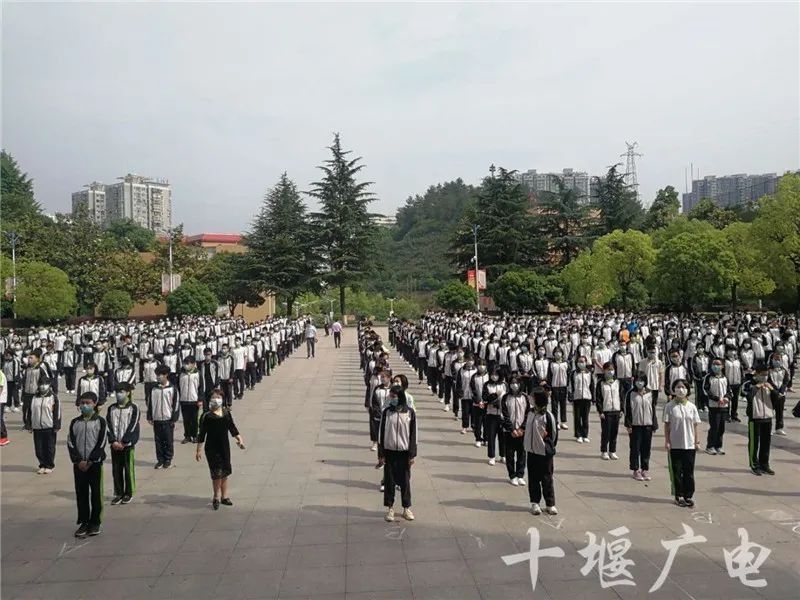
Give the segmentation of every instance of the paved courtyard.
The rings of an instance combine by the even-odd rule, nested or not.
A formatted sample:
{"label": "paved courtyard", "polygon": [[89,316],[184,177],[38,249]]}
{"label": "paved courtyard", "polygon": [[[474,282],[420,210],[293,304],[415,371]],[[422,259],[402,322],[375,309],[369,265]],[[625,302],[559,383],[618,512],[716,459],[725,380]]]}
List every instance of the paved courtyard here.
{"label": "paved courtyard", "polygon": [[[364,388],[352,329],[347,329],[340,351],[324,336],[312,361],[300,350],[234,408],[234,417],[248,447],[244,452],[232,446],[231,496],[236,506],[210,510],[210,483],[205,462],[195,463],[193,446],[176,445],[175,469],[155,472],[152,431],[143,419],[142,438],[136,450],[137,493],[132,505],[105,507],[103,535],[79,541],[72,537],[76,515],[72,475],[65,446],[65,429],[60,433],[55,472],[49,476],[36,476],[32,439],[22,431],[20,413],[7,415],[12,444],[0,450],[2,461],[2,599],[183,598],[445,599],[602,598],[734,599],[800,598],[800,421],[788,417],[788,438],[773,438],[773,477],[754,477],[746,467],[746,424],[728,428],[725,456],[697,455],[697,505],[693,510],[677,508],[670,499],[662,434],[654,438],[653,482],[634,482],[627,468],[627,441],[620,435],[619,462],[604,462],[599,459],[599,425],[593,412],[592,444],[578,445],[565,431],[559,444],[555,468],[558,517],[529,515],[527,490],[508,485],[504,465],[487,466],[484,448],[477,449],[427,390],[412,383],[419,416],[419,458],[413,469],[414,522],[386,523],[363,405]],[[747,530],[750,540],[772,550],[758,573],[747,573],[746,554],[742,578],[767,580],[767,587],[750,588],[729,575],[724,552],[740,546],[739,527]],[[537,589],[532,592],[530,563],[526,559],[507,566],[500,557],[530,552],[529,527],[537,528],[542,549],[561,547],[564,558],[540,558]],[[669,555],[662,543],[684,534],[684,524],[707,541],[681,547],[660,590],[648,594]],[[588,532],[595,534],[601,561],[583,576]],[[635,564],[614,563],[610,556],[625,545],[621,538],[630,539],[631,547],[621,558]],[[636,585],[602,585],[621,581],[619,566],[630,573]],[[107,501],[112,487],[109,462],[105,472]],[[392,356],[393,367],[412,376],[408,367]],[[66,406],[64,428],[74,412]]]}

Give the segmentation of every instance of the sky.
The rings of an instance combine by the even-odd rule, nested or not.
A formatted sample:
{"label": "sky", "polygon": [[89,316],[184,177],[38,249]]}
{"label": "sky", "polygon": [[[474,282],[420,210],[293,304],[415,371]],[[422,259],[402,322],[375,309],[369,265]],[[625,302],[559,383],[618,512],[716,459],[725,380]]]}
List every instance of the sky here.
{"label": "sky", "polygon": [[110,183],[128,172],[169,180],[173,188],[173,223],[184,223],[186,233],[246,231],[264,195],[285,170],[303,191],[320,176],[316,166],[328,158],[333,132],[340,132],[343,145],[364,160],[363,178],[374,182],[372,211],[392,214],[410,195],[421,194],[431,185],[460,177],[477,185],[491,164],[517,170],[559,171],[567,166],[599,175],[624,154],[626,140],[639,143],[638,175],[641,199],[648,205],[658,189],[671,184],[682,193],[689,163],[700,175],[777,172],[800,168],[800,3],[468,3],[369,4],[143,3],[28,3],[2,2],[2,145],[34,180],[36,197],[47,212],[69,212],[72,193],[93,180]]}

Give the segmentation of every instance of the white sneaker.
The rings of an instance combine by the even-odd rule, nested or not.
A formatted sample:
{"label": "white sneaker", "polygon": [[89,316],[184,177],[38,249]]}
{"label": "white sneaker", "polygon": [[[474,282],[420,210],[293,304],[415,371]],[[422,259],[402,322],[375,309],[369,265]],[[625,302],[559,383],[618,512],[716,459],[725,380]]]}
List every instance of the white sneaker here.
{"label": "white sneaker", "polygon": [[784,436],[787,436],[787,434],[784,429],[779,429],[775,431],[776,436],[777,435]]}
{"label": "white sneaker", "polygon": [[40,475],[45,474],[46,469],[42,467],[41,467],[35,472]]}
{"label": "white sneaker", "polygon": [[46,468],[42,471],[45,472],[42,474],[51,474],[53,471],[54,470],[50,468]]}
{"label": "white sneaker", "polygon": [[461,435],[465,435],[467,432],[467,430],[462,428],[461,433],[460,431]]}
{"label": "white sneaker", "polygon": [[12,409],[13,412],[16,413],[20,412],[20,411],[19,407],[14,406]]}
{"label": "white sneaker", "polygon": [[377,450],[377,445],[376,443],[372,443],[370,447],[370,451],[374,451],[373,452]]}
{"label": "white sneaker", "polygon": [[539,515],[543,512],[542,511],[538,503],[533,503],[531,504],[531,508],[530,510],[533,515]]}
{"label": "white sneaker", "polygon": [[385,521],[390,522],[394,522],[395,518],[394,509],[390,507],[387,512],[385,516]]}
{"label": "white sneaker", "polygon": [[576,439],[577,443],[581,443],[580,444],[584,443],[583,438],[581,437],[577,437]]}
{"label": "white sneaker", "polygon": [[449,407],[447,405],[443,405],[442,410],[445,412],[449,412]]}
{"label": "white sneaker", "polygon": [[499,460],[501,463],[505,463],[506,461],[505,462],[505,458],[506,457],[502,456],[499,459]]}
{"label": "white sneaker", "polygon": [[510,480],[511,485],[515,486],[519,486],[519,479],[515,477]]}
{"label": "white sneaker", "polygon": [[439,401],[440,404],[443,404],[444,403],[444,399],[442,398],[440,398]]}
{"label": "white sneaker", "polygon": [[525,478],[518,478],[518,484],[519,486],[523,486],[527,485],[525,480],[523,479]]}
{"label": "white sneaker", "polygon": [[602,452],[601,455],[602,460],[609,460],[610,458],[608,453],[606,452]]}
{"label": "white sneaker", "polygon": [[546,507],[544,511],[551,515],[557,515],[558,513],[558,511],[556,507],[554,506],[550,506],[552,507]]}
{"label": "white sneaker", "polygon": [[705,452],[710,455],[716,455],[717,453],[715,449],[713,448],[706,448]]}
{"label": "white sneaker", "polygon": [[481,444],[484,448],[485,447],[488,445],[486,441],[482,441]]}
{"label": "white sneaker", "polygon": [[586,437],[583,438],[584,443],[589,443],[591,442],[590,438]]}
{"label": "white sneaker", "polygon": [[559,425],[559,429],[566,430],[568,429],[568,425],[567,427],[566,423],[560,423]]}
{"label": "white sneaker", "polygon": [[492,466],[493,466],[497,463],[496,462],[494,458],[490,458],[488,461],[488,464]]}
{"label": "white sneaker", "polygon": [[614,452],[611,452],[609,455],[611,460],[617,460],[619,459],[618,455]]}
{"label": "white sneaker", "polygon": [[481,443],[480,441],[476,441],[475,444],[475,446],[479,448],[481,447]]}

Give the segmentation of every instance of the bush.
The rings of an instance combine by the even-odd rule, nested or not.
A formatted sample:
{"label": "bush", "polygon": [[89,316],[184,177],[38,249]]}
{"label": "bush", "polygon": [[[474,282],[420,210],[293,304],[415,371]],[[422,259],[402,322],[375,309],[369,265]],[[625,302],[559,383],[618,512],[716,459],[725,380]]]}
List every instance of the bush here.
{"label": "bush", "polygon": [[216,313],[219,305],[217,299],[207,286],[194,279],[187,279],[182,283],[180,287],[167,296],[167,311],[170,316],[203,315],[211,315]]}
{"label": "bush", "polygon": [[18,318],[39,322],[62,319],[74,314],[77,308],[76,291],[74,286],[70,284],[67,273],[46,263],[34,261],[19,264],[17,269],[16,312]]}
{"label": "bush", "polygon": [[542,312],[546,310],[549,298],[554,294],[551,289],[551,283],[547,278],[532,271],[524,270],[508,271],[499,277],[493,282],[489,291],[497,307],[504,311],[511,312],[518,312],[526,310],[532,310],[538,312]]}
{"label": "bush", "polygon": [[98,307],[99,315],[105,318],[123,318],[127,317],[134,304],[133,300],[128,292],[121,290],[109,290],[104,294]]}
{"label": "bush", "polygon": [[459,311],[475,309],[477,302],[476,294],[475,290],[465,283],[457,281],[452,281],[443,287],[436,293],[435,298],[437,305],[446,310]]}

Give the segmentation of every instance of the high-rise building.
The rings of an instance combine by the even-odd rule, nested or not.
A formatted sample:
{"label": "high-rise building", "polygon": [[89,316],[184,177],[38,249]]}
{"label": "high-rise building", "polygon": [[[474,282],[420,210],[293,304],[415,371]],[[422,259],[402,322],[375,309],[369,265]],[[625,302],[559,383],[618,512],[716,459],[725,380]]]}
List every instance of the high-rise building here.
{"label": "high-rise building", "polygon": [[737,174],[717,177],[712,175],[692,181],[692,190],[688,193],[684,193],[682,201],[683,213],[689,212],[700,200],[705,198],[712,199],[718,206],[727,207],[742,203],[754,201],[765,195],[770,195],[776,193],[779,176],[775,173],[757,175]]}
{"label": "high-rise building", "polygon": [[97,182],[93,182],[85,186],[85,189],[72,194],[72,211],[74,215],[77,211],[79,206],[82,205],[86,207],[90,219],[101,225],[106,223],[106,199],[105,186],[101,183]]}
{"label": "high-rise building", "polygon": [[533,169],[518,174],[517,179],[531,190],[535,194],[542,191],[551,192],[558,192],[558,181],[562,180],[565,188],[575,190],[582,201],[587,202],[594,196],[594,178],[585,172],[577,171],[571,168],[564,168],[561,173],[550,172],[540,173]]}
{"label": "high-rise building", "polygon": [[[105,185],[96,182],[86,187],[90,189],[73,194],[73,212],[77,202],[87,202],[90,208],[90,215],[99,225],[106,226],[113,221],[121,219],[130,219],[143,227],[158,233],[167,233],[171,227],[172,216],[171,203],[171,186],[166,180],[156,180],[133,174],[120,177],[117,183]],[[103,211],[92,211],[92,200],[97,206],[101,194]],[[94,200],[86,194],[94,192]]]}

